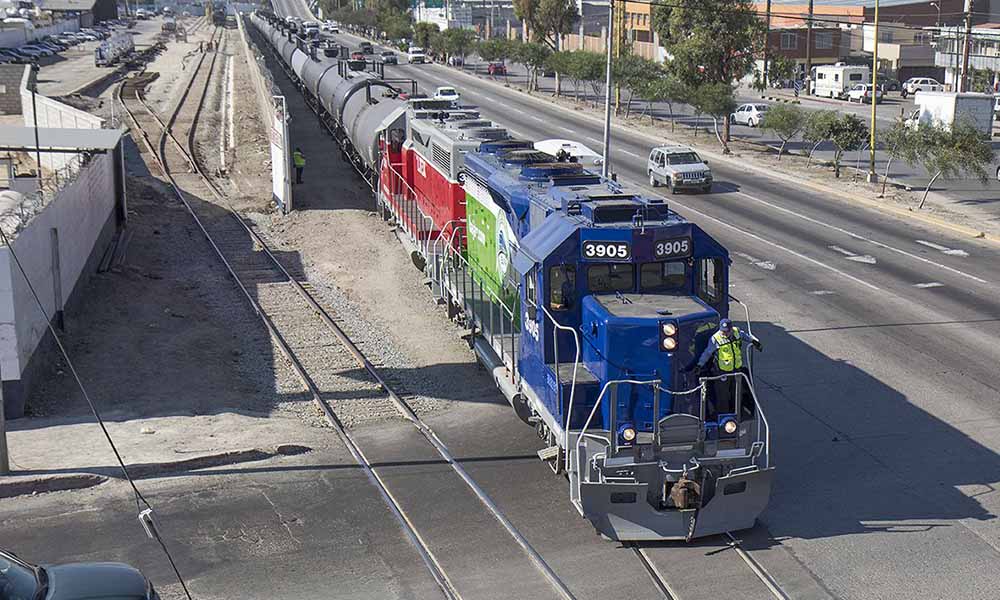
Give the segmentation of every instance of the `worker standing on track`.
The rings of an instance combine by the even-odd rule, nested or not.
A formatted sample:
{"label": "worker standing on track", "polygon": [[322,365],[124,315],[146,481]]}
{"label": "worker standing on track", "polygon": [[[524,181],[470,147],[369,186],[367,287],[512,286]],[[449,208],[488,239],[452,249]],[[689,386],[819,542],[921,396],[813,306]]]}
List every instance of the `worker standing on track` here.
{"label": "worker standing on track", "polygon": [[295,170],[296,179],[295,184],[303,184],[302,176],[306,161],[305,157],[300,148],[296,147],[292,157]]}

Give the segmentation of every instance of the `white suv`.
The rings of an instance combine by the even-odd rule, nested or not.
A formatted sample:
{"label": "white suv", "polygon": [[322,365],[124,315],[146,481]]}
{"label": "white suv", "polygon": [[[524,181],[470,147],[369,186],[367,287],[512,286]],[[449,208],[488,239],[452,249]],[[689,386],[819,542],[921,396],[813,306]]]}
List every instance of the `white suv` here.
{"label": "white suv", "polygon": [[943,91],[944,86],[934,79],[928,78],[911,78],[904,83],[902,87],[901,94],[904,98],[908,95],[913,94],[919,91]]}
{"label": "white suv", "polygon": [[651,149],[647,163],[647,169],[650,186],[656,187],[663,183],[674,193],[682,189],[695,189],[706,193],[711,191],[713,176],[706,162],[691,147],[681,146],[662,146]]}

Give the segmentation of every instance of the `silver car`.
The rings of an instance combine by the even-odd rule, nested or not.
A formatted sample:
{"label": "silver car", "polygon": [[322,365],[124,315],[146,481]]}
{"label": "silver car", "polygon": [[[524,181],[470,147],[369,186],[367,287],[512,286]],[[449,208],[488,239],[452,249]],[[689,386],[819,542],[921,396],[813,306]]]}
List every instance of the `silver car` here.
{"label": "silver car", "polygon": [[706,193],[711,191],[713,176],[706,162],[691,147],[681,146],[661,146],[652,149],[648,157],[647,168],[650,185],[654,187],[664,184],[674,193],[680,190],[687,189],[699,190]]}

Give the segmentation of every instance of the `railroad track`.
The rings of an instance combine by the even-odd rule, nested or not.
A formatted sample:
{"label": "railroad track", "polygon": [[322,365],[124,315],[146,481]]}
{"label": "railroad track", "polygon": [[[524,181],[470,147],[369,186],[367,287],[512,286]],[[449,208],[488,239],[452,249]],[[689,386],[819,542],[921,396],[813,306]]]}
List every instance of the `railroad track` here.
{"label": "railroad track", "polygon": [[[277,258],[264,237],[247,224],[239,214],[229,206],[223,190],[204,173],[196,152],[195,133],[215,67],[219,44],[214,43],[215,52],[200,55],[178,103],[165,121],[143,99],[143,89],[150,79],[139,77],[121,83],[117,95],[134,127],[133,136],[142,139],[160,175],[185,207],[303,384],[312,399],[380,495],[415,548],[445,598],[459,600],[463,597],[426,538],[428,531],[417,526],[396,495],[387,473],[366,455],[366,449],[342,422],[335,409],[338,397],[370,397],[411,424],[454,475],[477,498],[480,507],[496,521],[545,580],[556,598],[574,599],[569,589],[464,469],[430,427],[413,410],[402,395],[389,383],[340,325],[333,311],[319,300],[301,273],[293,273]],[[342,377],[339,373],[353,369],[360,366],[366,376]],[[216,28],[212,35],[213,42],[223,28]]]}

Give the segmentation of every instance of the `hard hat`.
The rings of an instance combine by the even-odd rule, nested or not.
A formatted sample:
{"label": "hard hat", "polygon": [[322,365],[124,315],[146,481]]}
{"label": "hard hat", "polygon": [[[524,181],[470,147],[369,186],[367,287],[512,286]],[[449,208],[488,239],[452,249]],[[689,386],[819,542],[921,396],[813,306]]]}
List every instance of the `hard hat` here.
{"label": "hard hat", "polygon": [[732,324],[731,320],[727,318],[723,318],[720,322],[719,328],[723,331],[728,332],[732,330]]}

